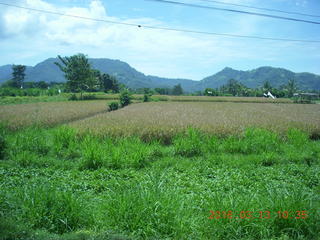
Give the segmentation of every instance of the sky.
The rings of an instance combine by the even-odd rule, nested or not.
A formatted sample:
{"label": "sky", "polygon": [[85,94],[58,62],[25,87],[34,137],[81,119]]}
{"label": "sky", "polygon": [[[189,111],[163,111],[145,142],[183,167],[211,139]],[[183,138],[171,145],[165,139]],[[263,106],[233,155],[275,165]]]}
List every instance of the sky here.
{"label": "sky", "polygon": [[[22,64],[32,66],[50,57],[63,56],[70,56],[81,52],[92,58],[105,58],[116,59],[126,62],[136,69],[148,75],[164,77],[200,80],[217,72],[226,67],[231,67],[238,70],[249,70],[264,66],[269,66],[285,68],[295,72],[309,72],[320,74],[320,43],[305,43],[236,38],[219,36],[141,28],[87,20],[42,13],[0,5],[0,65],[11,64]],[[200,31],[276,38],[282,38],[320,40],[320,25],[214,10],[194,8],[145,0],[0,0],[0,2],[44,10],[98,19],[159,27],[186,29]],[[320,15],[320,0],[219,0],[224,2],[296,12]],[[262,11],[240,7],[234,7],[201,0],[173,0],[187,3],[249,11],[302,19],[320,22],[320,17],[311,17]]]}

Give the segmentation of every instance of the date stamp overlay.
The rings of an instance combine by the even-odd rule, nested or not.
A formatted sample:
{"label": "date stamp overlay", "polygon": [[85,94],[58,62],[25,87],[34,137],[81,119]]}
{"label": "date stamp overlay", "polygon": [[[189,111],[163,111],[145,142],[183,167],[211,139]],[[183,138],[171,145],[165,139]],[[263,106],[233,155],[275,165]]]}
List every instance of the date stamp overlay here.
{"label": "date stamp overlay", "polygon": [[246,210],[238,211],[232,211],[230,210],[228,211],[210,210],[210,215],[208,218],[211,220],[232,219],[258,219],[265,220],[277,218],[282,219],[308,219],[308,211],[244,211]]}

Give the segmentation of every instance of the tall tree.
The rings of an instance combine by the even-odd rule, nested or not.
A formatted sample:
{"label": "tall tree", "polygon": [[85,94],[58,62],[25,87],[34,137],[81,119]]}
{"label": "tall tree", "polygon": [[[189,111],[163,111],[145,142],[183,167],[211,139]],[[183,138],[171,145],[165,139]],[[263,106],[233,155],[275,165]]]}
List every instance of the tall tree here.
{"label": "tall tree", "polygon": [[61,62],[54,62],[65,74],[65,78],[67,79],[67,88],[72,92],[81,92],[81,100],[82,98],[82,93],[87,90],[90,90],[95,84],[96,79],[94,76],[93,71],[90,64],[88,59],[85,55],[80,53],[81,54],[74,55],[70,57],[65,57],[57,56]]}
{"label": "tall tree", "polygon": [[297,85],[295,80],[294,79],[290,79],[288,82],[286,88],[287,86],[288,96],[289,97],[293,97],[293,95],[297,89]]}
{"label": "tall tree", "polygon": [[172,93],[174,95],[182,95],[183,94],[183,90],[181,86],[181,84],[177,84],[179,85],[175,85],[173,88]]}
{"label": "tall tree", "polygon": [[108,74],[100,74],[100,81],[101,86],[105,92],[109,91],[110,90],[116,93],[118,93],[120,89],[119,83],[115,77]]}
{"label": "tall tree", "polygon": [[269,81],[268,80],[264,82],[263,86],[263,90],[266,91],[271,91],[272,89],[272,87]]}
{"label": "tall tree", "polygon": [[13,76],[12,81],[13,87],[19,88],[23,88],[23,83],[25,76],[25,74],[26,66],[22,65],[13,65],[12,70],[13,70],[12,75]]}

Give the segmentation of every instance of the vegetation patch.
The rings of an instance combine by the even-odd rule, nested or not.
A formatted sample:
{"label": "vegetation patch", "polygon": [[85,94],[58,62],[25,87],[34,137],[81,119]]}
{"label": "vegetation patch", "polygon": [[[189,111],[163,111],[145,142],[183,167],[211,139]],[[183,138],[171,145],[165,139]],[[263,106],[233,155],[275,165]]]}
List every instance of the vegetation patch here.
{"label": "vegetation patch", "polygon": [[263,129],[251,128],[245,129],[243,134],[223,137],[206,133],[198,129],[190,128],[174,136],[171,144],[163,145],[153,138],[146,142],[136,137],[121,137],[99,136],[88,133],[80,133],[71,128],[65,126],[51,129],[30,128],[13,132],[2,127],[1,135],[6,144],[4,159],[0,161],[0,233],[1,239],[163,239],[210,239],[213,235],[217,239],[316,239],[319,228],[319,200],[320,169],[319,165],[320,153],[320,142],[309,138],[307,133],[297,129],[290,129],[283,135]]}

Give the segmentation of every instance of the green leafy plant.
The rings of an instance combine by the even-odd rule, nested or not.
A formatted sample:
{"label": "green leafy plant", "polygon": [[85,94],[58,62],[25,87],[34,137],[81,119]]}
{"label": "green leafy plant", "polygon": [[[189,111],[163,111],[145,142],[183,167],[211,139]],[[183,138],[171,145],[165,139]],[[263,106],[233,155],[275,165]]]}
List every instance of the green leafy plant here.
{"label": "green leafy plant", "polygon": [[120,94],[120,103],[121,107],[124,107],[129,105],[130,103],[131,105],[132,100],[132,96],[129,91],[130,90],[125,89],[127,90],[122,91]]}
{"label": "green leafy plant", "polygon": [[119,103],[117,102],[112,102],[108,104],[109,110],[109,111],[113,111],[118,110],[119,106]]}

